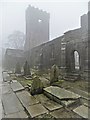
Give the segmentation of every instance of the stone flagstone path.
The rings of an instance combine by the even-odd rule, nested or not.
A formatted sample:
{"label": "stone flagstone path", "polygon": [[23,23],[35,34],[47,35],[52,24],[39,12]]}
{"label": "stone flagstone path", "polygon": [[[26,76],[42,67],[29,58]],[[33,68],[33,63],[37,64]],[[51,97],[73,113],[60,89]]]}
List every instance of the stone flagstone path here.
{"label": "stone flagstone path", "polygon": [[39,102],[36,98],[32,96],[26,91],[20,91],[22,92],[17,92],[16,94],[19,99],[24,107],[26,108],[30,106],[31,105],[33,105],[39,103]]}
{"label": "stone flagstone path", "polygon": [[5,115],[14,113],[19,112],[24,110],[24,109],[21,104],[17,97],[16,97],[15,93],[12,93],[8,94],[4,94],[2,97],[2,102],[3,100],[2,104],[3,103]]}
{"label": "stone flagstone path", "polygon": [[48,113],[48,110],[40,104],[36,104],[32,106],[29,106],[27,109],[29,113],[32,118],[38,116],[42,114]]}
{"label": "stone flagstone path", "polygon": [[11,87],[14,92],[21,91],[19,90],[24,90],[24,87],[18,82],[13,82],[12,84],[11,82]]}
{"label": "stone flagstone path", "polygon": [[[84,105],[80,105],[76,107],[71,110],[69,110],[69,106],[68,105],[73,105],[76,101],[77,100],[81,99],[81,96],[75,93],[65,89],[54,86],[49,86],[51,87],[44,88],[44,94],[40,94],[32,96],[29,92],[24,89],[24,88],[19,82],[15,81],[14,83],[13,79],[11,83],[9,78],[9,83],[8,80],[2,83],[0,83],[0,92],[1,92],[2,92],[2,99],[0,101],[0,106],[2,106],[2,110],[0,109],[0,117],[3,116],[3,118],[29,118],[27,117],[32,118],[40,117],[45,115],[48,116],[52,116],[54,118],[64,118],[62,117],[69,118],[87,118],[88,116],[88,107]],[[4,88],[2,89],[1,90],[1,85]],[[0,98],[1,97],[1,93],[0,94]],[[84,111],[81,110],[84,109]],[[54,101],[56,100],[57,102]],[[59,102],[57,101],[60,100]],[[68,108],[66,107],[68,106]]]}
{"label": "stone flagstone path", "polygon": [[89,108],[83,105],[80,106],[73,110],[74,112],[78,114],[82,117],[84,118],[88,118],[90,111],[90,109],[87,109]]}

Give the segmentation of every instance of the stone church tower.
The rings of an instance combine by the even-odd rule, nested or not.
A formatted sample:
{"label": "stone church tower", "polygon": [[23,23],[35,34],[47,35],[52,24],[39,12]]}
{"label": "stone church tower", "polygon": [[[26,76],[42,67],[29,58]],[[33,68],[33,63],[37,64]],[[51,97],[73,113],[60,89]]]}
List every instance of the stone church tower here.
{"label": "stone church tower", "polygon": [[25,47],[25,51],[27,51],[33,48],[34,47],[38,46],[39,45],[48,41],[49,39],[49,22],[50,14],[45,11],[39,9],[31,6],[29,5],[26,11],[26,36]]}

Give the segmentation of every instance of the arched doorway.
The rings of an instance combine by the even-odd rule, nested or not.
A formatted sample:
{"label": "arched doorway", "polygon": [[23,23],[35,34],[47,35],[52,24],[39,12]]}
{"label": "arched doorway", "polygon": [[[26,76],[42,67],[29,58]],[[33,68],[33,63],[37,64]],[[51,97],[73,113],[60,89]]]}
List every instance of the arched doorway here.
{"label": "arched doorway", "polygon": [[74,68],[75,70],[79,70],[80,68],[80,56],[78,52],[78,51],[75,50],[74,53]]}

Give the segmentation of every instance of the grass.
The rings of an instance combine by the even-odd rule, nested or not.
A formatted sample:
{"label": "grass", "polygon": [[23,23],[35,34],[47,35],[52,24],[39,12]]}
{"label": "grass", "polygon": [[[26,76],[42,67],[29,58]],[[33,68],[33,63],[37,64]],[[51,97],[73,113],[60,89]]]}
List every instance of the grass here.
{"label": "grass", "polygon": [[62,80],[58,80],[58,81],[53,83],[52,85],[59,86],[57,87],[62,87],[68,89],[72,87],[75,88],[82,90],[87,92],[89,88],[88,83],[86,81],[80,80],[73,82]]}
{"label": "grass", "polygon": [[[82,80],[78,80],[74,82],[66,81],[61,79],[61,80],[56,81],[58,82],[53,83],[53,85],[65,88],[67,88],[71,87],[79,89],[87,92],[89,88],[88,83],[87,82]],[[15,79],[19,82],[24,86],[27,86],[27,84],[32,84],[33,79],[31,80],[26,80],[23,76],[21,77],[16,77],[15,74],[12,74],[10,75],[13,80]],[[36,76],[40,77],[42,76],[46,77],[42,74],[37,72],[36,75]],[[35,75],[35,74],[34,73],[34,75]]]}
{"label": "grass", "polygon": [[30,79],[31,80],[26,80],[23,76],[21,77],[16,77],[15,74],[11,74],[10,76],[12,80],[16,80],[22,84],[23,86],[27,86],[27,84],[32,84],[32,80]]}
{"label": "grass", "polygon": [[27,84],[32,84],[32,80],[30,79],[31,80],[27,80],[23,77],[17,77],[17,81],[21,83],[23,86],[27,86]]}

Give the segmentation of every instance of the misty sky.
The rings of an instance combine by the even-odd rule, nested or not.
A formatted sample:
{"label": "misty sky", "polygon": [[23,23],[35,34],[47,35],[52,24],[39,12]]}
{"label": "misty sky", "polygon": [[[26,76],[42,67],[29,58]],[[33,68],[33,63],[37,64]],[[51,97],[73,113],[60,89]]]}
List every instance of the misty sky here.
{"label": "misty sky", "polygon": [[87,13],[88,9],[88,2],[89,0],[70,0],[66,2],[66,0],[63,0],[63,2],[60,0],[46,0],[42,2],[37,0],[37,2],[34,0],[29,0],[29,2],[26,0],[1,0],[0,5],[0,45],[1,43],[1,39],[3,44],[7,42],[7,38],[9,34],[11,34],[14,30],[18,30],[25,33],[25,11],[27,7],[29,4],[44,10],[50,13],[50,39],[56,38],[56,37],[61,35],[65,32],[69,30],[74,29],[80,27],[80,16]]}

